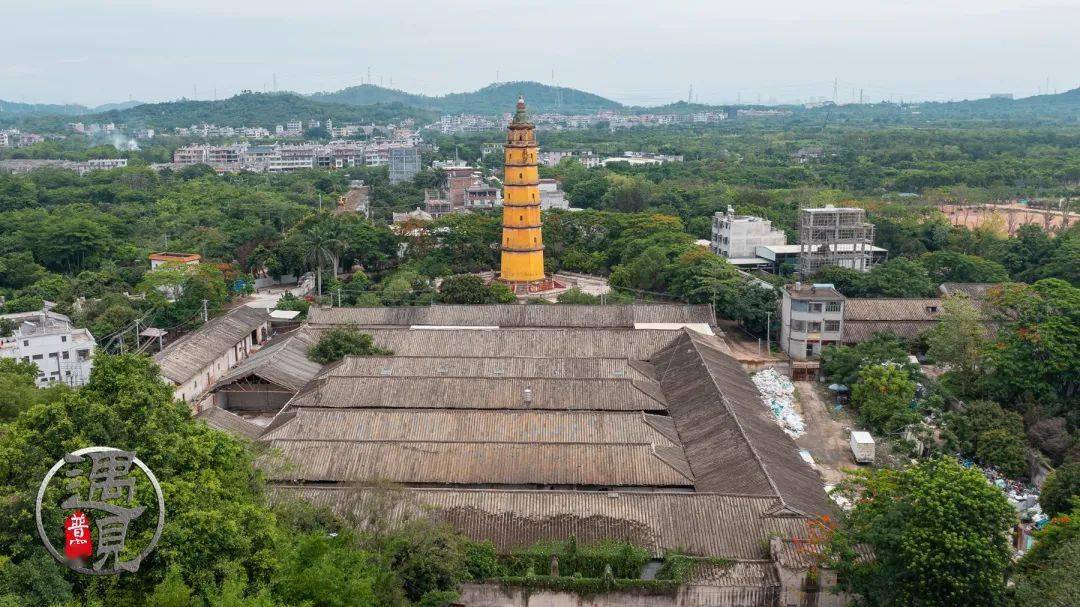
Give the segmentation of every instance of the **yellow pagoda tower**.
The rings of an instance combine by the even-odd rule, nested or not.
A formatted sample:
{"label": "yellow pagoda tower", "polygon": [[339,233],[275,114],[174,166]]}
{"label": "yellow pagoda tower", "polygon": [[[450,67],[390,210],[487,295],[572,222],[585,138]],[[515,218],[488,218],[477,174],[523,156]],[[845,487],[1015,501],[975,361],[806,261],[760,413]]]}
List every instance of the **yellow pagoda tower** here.
{"label": "yellow pagoda tower", "polygon": [[545,280],[542,236],[541,231],[541,208],[537,162],[537,146],[533,124],[529,122],[523,97],[519,97],[514,117],[509,126],[504,158],[503,225],[501,245],[501,272],[498,280],[508,284],[516,293],[543,290]]}

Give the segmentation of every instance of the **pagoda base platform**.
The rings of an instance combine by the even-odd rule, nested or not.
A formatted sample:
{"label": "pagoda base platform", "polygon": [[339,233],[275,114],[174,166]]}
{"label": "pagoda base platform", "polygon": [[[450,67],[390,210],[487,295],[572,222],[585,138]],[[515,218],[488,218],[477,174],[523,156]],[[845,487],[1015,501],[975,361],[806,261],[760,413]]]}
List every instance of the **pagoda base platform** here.
{"label": "pagoda base platform", "polygon": [[532,296],[541,297],[566,290],[568,287],[565,283],[552,277],[545,277],[544,279],[535,281],[509,281],[497,276],[492,281],[498,282],[506,286],[518,297],[527,297]]}

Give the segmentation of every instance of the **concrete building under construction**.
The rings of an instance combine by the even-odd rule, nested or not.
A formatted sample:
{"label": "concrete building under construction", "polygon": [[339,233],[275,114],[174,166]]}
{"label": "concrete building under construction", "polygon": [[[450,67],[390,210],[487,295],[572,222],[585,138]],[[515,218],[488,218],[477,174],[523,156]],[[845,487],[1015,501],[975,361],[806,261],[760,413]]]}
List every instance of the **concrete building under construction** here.
{"label": "concrete building under construction", "polygon": [[800,277],[809,278],[826,266],[848,267],[863,272],[869,271],[873,264],[874,226],[866,221],[865,209],[858,208],[840,208],[829,205],[819,208],[805,208],[800,210],[798,272]]}

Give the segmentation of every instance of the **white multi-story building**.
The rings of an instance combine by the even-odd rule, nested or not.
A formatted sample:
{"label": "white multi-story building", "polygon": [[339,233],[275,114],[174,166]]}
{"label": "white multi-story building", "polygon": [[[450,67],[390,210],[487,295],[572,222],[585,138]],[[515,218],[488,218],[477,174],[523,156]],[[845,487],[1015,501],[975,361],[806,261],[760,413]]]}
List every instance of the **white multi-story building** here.
{"label": "white multi-story building", "polygon": [[786,285],[782,290],[780,347],[794,360],[803,360],[815,358],[820,355],[823,348],[832,345],[838,345],[842,342],[845,299],[831,284],[806,284],[798,283]]}
{"label": "white multi-story building", "polygon": [[303,122],[300,120],[291,120],[286,123],[286,132],[298,134],[302,132],[303,128]]}
{"label": "white multi-story building", "polygon": [[554,179],[547,178],[539,180],[539,188],[541,199],[541,210],[558,209],[569,209],[569,203],[562,191],[559,183]]}
{"label": "white multi-story building", "polygon": [[729,259],[743,259],[756,257],[757,246],[786,245],[786,233],[772,227],[771,221],[756,216],[738,216],[730,206],[725,213],[714,213],[712,225],[711,249],[714,253]]}
{"label": "white multi-story building", "polygon": [[92,367],[92,356],[96,341],[86,328],[75,328],[68,317],[48,310],[0,315],[0,319],[11,331],[10,336],[0,337],[0,357],[18,359],[36,364],[39,370],[36,382],[40,387],[53,383],[63,383],[74,386],[83,385],[88,381]]}

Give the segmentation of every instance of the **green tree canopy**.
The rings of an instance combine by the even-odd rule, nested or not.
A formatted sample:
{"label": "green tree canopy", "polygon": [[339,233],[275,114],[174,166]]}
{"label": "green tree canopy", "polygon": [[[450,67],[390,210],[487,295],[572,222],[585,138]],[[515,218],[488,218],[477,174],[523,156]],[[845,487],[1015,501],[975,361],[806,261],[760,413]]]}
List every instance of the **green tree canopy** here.
{"label": "green tree canopy", "polygon": [[1039,497],[1040,504],[1044,512],[1051,517],[1069,513],[1080,506],[1080,462],[1071,462],[1061,466],[1052,472],[1046,479]]}
{"label": "green tree canopy", "polygon": [[[849,585],[867,605],[884,607],[917,606],[951,607],[994,606],[1002,604],[1005,592],[1005,573],[1011,561],[1008,533],[1015,520],[1015,513],[1000,490],[988,483],[978,470],[964,467],[953,458],[946,457],[921,462],[903,470],[884,469],[862,472],[843,484],[842,490],[855,505],[841,529],[833,536],[833,547]],[[856,561],[853,546],[864,543],[874,549],[874,561]]]}
{"label": "green tree canopy", "polygon": [[308,356],[311,360],[325,365],[340,360],[346,356],[370,356],[393,355],[391,351],[376,346],[370,334],[363,333],[354,327],[337,327],[323,332],[317,343],[309,349]]}
{"label": "green tree canopy", "polygon": [[895,433],[907,424],[918,420],[918,415],[913,406],[916,386],[907,370],[901,365],[883,363],[863,366],[858,373],[858,378],[851,389],[852,402],[858,410],[861,421],[877,432],[888,433]]}

